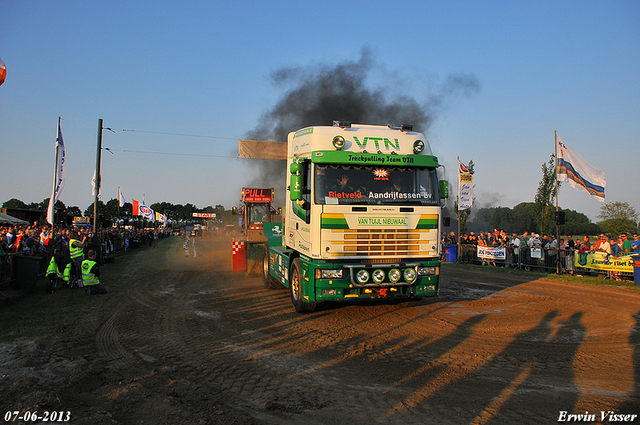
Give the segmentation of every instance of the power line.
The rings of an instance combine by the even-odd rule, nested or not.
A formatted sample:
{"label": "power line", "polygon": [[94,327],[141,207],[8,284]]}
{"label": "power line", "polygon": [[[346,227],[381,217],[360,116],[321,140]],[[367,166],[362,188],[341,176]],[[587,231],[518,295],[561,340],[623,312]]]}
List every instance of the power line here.
{"label": "power line", "polygon": [[[196,154],[182,153],[168,152],[150,151],[136,150],[122,149],[104,148],[110,151],[117,151],[125,153],[131,153],[152,154],[161,155],[182,156],[201,157],[224,158],[237,158],[239,157],[233,156],[206,154]],[[164,135],[175,136],[190,137],[214,139],[239,140],[238,138],[225,137],[205,135],[188,134],[184,133],[178,133],[155,131],[128,129],[116,129],[117,131],[142,133]],[[108,127],[108,130],[115,131],[114,129]]]}
{"label": "power line", "polygon": [[189,137],[205,138],[216,139],[237,140],[240,138],[223,137],[217,136],[203,135],[199,135],[179,133],[164,132],[154,131],[139,130],[129,129],[122,129],[118,131],[127,132],[131,132],[144,133],[164,135],[180,136]]}
{"label": "power line", "polygon": [[112,151],[116,151],[126,153],[132,153],[153,154],[162,155],[183,156],[202,157],[225,158],[229,158],[238,159],[238,157],[236,156],[215,155],[209,154],[200,154],[178,153],[166,152],[150,151],[134,150],[124,149],[120,149],[104,148]]}

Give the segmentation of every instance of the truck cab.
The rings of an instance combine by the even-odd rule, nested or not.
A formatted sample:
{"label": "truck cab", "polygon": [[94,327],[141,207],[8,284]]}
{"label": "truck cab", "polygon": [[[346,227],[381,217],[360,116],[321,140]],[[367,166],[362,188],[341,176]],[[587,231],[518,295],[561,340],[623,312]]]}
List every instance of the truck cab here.
{"label": "truck cab", "polygon": [[364,125],[337,122],[332,126],[308,127],[288,134],[288,170],[287,201],[281,246],[270,246],[268,275],[264,279],[275,279],[291,290],[293,303],[298,311],[311,311],[318,302],[392,297],[397,298],[433,296],[439,292],[441,212],[441,199],[446,193],[446,182],[440,183],[438,179],[438,159],[432,154],[426,136],[407,127]]}

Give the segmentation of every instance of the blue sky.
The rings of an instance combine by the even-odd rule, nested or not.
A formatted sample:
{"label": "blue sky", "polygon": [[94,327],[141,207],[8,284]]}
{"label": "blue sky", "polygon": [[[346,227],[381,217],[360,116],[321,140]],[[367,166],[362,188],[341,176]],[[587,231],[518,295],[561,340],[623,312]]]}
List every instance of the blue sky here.
{"label": "blue sky", "polygon": [[[640,1],[423,2],[293,2],[115,1],[0,1],[0,56],[7,66],[7,79],[0,89],[0,166],[3,172],[0,202],[16,197],[27,203],[40,201],[51,194],[56,126],[60,115],[67,152],[67,181],[60,200],[84,210],[92,201],[90,182],[95,163],[98,118],[116,132],[103,132],[103,145],[114,153],[103,152],[103,201],[116,197],[119,186],[128,201],[191,203],[200,206],[237,204],[242,187],[261,181],[255,162],[237,158],[237,139],[246,137],[285,94],[287,87],[273,85],[271,75],[280,69],[301,67],[308,70],[358,61],[364,48],[375,58],[366,83],[371,89],[382,88],[391,97],[407,96],[422,101],[441,94],[449,75],[474,76],[481,88],[470,96],[453,92],[431,110],[432,123],[425,132],[434,152],[447,167],[449,179],[455,182],[456,157],[476,163],[475,192],[477,206],[509,206],[533,201],[541,176],[541,167],[553,152],[554,129],[562,139],[607,176],[606,200],[628,202],[640,212],[637,171],[640,147]],[[565,185],[560,191],[560,207],[581,211],[595,221],[601,204],[587,194]]]}

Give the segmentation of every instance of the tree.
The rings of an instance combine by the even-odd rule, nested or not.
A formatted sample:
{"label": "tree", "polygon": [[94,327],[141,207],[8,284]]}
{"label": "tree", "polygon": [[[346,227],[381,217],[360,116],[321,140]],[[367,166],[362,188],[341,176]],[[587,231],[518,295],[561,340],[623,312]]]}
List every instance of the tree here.
{"label": "tree", "polygon": [[133,218],[132,211],[133,213],[133,207],[132,203],[126,202],[125,203],[121,208],[120,206],[120,218],[124,220],[124,223],[129,223]]}
{"label": "tree", "polygon": [[542,166],[543,175],[541,180],[535,197],[536,215],[536,221],[540,233],[547,234],[555,234],[554,224],[555,220],[555,211],[553,205],[558,193],[559,185],[556,185],[555,154],[552,154],[548,163],[544,163]]}
{"label": "tree", "polygon": [[2,204],[2,208],[21,209],[27,209],[28,206],[22,201],[15,198],[13,198],[7,201],[6,201]]}
{"label": "tree", "polygon": [[[84,213],[84,217],[93,217],[94,213],[94,202],[93,201],[85,211]],[[103,214],[103,213],[105,205],[101,200],[98,200],[98,213],[99,217],[104,215]]]}
{"label": "tree", "polygon": [[73,217],[82,217],[82,213],[79,207],[77,206],[71,206],[67,208],[67,215]]}
{"label": "tree", "polygon": [[602,232],[599,225],[592,223],[590,219],[585,214],[577,212],[573,210],[563,210],[565,213],[565,224],[561,226],[561,234],[568,235],[595,235]]}
{"label": "tree", "polygon": [[176,207],[178,219],[179,220],[186,223],[193,223],[194,221],[193,217],[193,213],[198,211],[197,207],[192,204],[188,203],[183,206],[178,204]]}
{"label": "tree", "polygon": [[513,223],[514,227],[512,231],[518,234],[524,234],[524,232],[532,232],[536,230],[536,219],[535,221],[536,213],[536,207],[534,203],[528,202],[524,202],[517,205],[513,208]]}
{"label": "tree", "polygon": [[113,223],[117,221],[118,217],[119,209],[119,202],[117,198],[112,198],[105,204],[103,209],[99,203],[99,215],[103,217],[107,220]]}
{"label": "tree", "polygon": [[632,206],[627,202],[606,202],[601,205],[598,217],[602,220],[598,223],[603,232],[612,235],[619,235],[622,233],[632,233],[638,231],[638,214]]}
{"label": "tree", "polygon": [[159,203],[155,203],[150,206],[153,210],[162,214],[166,216],[168,221],[172,223],[180,220],[180,214],[182,210],[182,205],[176,205],[166,202],[161,202]]}
{"label": "tree", "polygon": [[226,211],[224,206],[219,204],[217,206],[216,204],[214,211],[216,214],[216,221],[221,222],[223,222],[226,218],[226,216],[230,216],[231,212],[230,211]]}
{"label": "tree", "polygon": [[[37,203],[38,207],[35,209],[47,211],[48,208],[50,197],[48,197],[44,199],[38,205]],[[57,207],[57,202],[59,201],[56,201],[56,205]]]}
{"label": "tree", "polygon": [[[476,220],[482,222],[482,228],[479,230],[490,230],[496,228],[512,233],[522,234],[525,232],[533,232],[544,233],[538,229],[536,221],[536,204],[531,202],[524,202],[515,206],[512,210],[506,207],[496,207],[479,209],[475,215],[474,224]],[[601,233],[600,226],[591,222],[589,218],[584,214],[571,210],[563,210],[565,213],[565,223],[561,228],[561,234],[566,235],[593,235]]]}
{"label": "tree", "polygon": [[489,227],[487,230],[495,229],[504,230],[512,232],[515,227],[513,216],[513,212],[510,208],[506,207],[493,207],[486,213],[485,218]]}
{"label": "tree", "polygon": [[[50,200],[49,196],[42,201],[38,204],[30,204],[33,205],[37,205],[37,210],[42,210],[46,211],[48,208]],[[67,208],[65,204],[61,201],[57,200],[54,206],[57,211],[65,211]]]}

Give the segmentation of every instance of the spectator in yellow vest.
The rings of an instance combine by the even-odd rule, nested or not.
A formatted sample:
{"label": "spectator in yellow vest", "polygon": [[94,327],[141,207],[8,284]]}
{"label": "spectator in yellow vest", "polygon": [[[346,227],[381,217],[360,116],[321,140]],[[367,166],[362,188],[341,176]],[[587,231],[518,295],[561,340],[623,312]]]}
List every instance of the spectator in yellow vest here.
{"label": "spectator in yellow vest", "polygon": [[83,286],[89,289],[91,294],[105,294],[108,292],[106,287],[99,281],[100,272],[97,264],[95,260],[97,255],[95,251],[92,249],[88,251],[87,256],[88,258],[82,262],[82,276]]}
{"label": "spectator in yellow vest", "polygon": [[84,251],[86,236],[83,237],[82,241],[79,240],[80,236],[79,232],[75,231],[71,231],[71,238],[69,241],[69,245],[70,257],[76,267],[76,273],[80,273],[82,262],[84,259]]}

